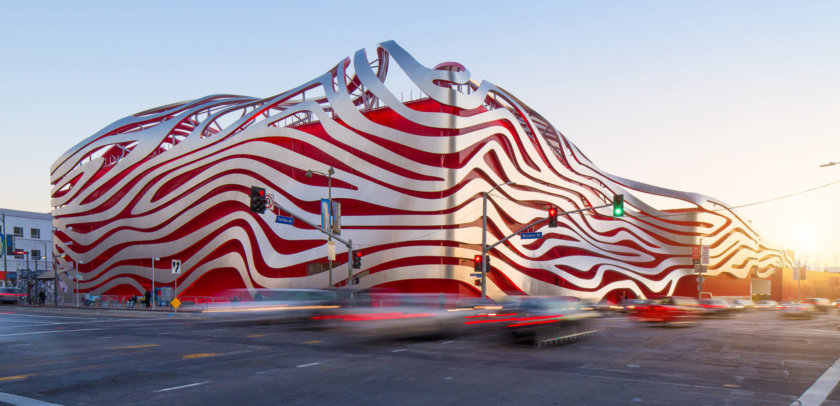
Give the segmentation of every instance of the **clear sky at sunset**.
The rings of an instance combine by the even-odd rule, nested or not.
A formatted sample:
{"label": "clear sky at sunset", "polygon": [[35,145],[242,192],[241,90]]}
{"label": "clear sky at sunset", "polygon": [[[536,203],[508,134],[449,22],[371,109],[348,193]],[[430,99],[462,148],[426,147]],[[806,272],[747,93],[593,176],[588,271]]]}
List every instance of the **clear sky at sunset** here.
{"label": "clear sky at sunset", "polygon": [[[602,169],[610,173],[664,187],[706,194],[735,206],[776,198],[840,180],[840,165],[822,168],[818,165],[840,159],[840,1],[689,1],[469,2],[446,1],[398,2],[222,2],[0,1],[0,96],[0,130],[2,171],[0,208],[49,212],[49,167],[61,153],[115,120],[149,108],[219,92],[264,97],[279,93],[321,74],[357,50],[392,38],[428,67],[452,59],[465,65],[476,79],[490,81],[511,92],[548,119]],[[797,251],[798,256],[833,266],[840,258],[840,183],[817,190],[738,209],[768,241]]]}

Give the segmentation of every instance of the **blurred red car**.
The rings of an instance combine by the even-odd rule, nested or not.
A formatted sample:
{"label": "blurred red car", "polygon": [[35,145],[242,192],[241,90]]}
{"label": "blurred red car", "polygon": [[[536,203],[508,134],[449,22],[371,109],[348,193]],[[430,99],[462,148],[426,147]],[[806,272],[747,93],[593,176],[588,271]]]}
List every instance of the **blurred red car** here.
{"label": "blurred red car", "polygon": [[640,321],[645,322],[662,323],[667,325],[688,324],[695,323],[703,310],[695,298],[671,296],[660,299],[653,303],[637,309],[632,315]]}

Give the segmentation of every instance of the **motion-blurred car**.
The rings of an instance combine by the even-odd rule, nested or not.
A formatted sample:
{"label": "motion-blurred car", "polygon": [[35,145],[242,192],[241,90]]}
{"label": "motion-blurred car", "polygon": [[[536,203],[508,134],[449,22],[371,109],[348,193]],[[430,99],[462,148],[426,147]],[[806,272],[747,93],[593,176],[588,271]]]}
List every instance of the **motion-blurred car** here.
{"label": "motion-blurred car", "polygon": [[812,319],[817,311],[815,305],[808,303],[785,302],[780,305],[782,312],[780,313],[782,318],[797,319]]}
{"label": "motion-blurred car", "polygon": [[23,294],[18,292],[15,288],[11,287],[0,287],[0,304],[16,304],[19,302],[20,298],[24,296]]}
{"label": "motion-blurred car", "polygon": [[840,299],[836,299],[833,303],[835,309],[840,310]]}
{"label": "motion-blurred car", "polygon": [[736,299],[731,302],[731,304],[736,310],[749,311],[756,310],[756,304],[752,300],[746,299]]}
{"label": "motion-blurred car", "polygon": [[527,297],[521,299],[515,308],[516,314],[508,318],[506,327],[511,336],[517,341],[527,341],[536,345],[548,342],[559,342],[573,339],[584,336],[595,331],[588,328],[587,321],[600,316],[589,304],[565,297]]}
{"label": "motion-blurred car", "polygon": [[326,327],[341,330],[348,334],[369,338],[381,339],[436,336],[462,333],[466,330],[465,317],[477,311],[472,308],[459,308],[455,306],[457,299],[449,295],[437,294],[388,294],[371,295],[368,306],[347,307],[335,310],[330,314],[315,316],[311,318]]}
{"label": "motion-blurred car", "polygon": [[706,316],[711,317],[726,318],[734,316],[734,313],[739,310],[731,305],[723,299],[704,299],[700,301],[700,306],[704,309],[703,314]]}
{"label": "motion-blurred car", "polygon": [[643,322],[660,323],[667,325],[678,325],[682,324],[686,325],[696,323],[702,310],[697,300],[690,297],[682,297],[674,296],[660,299],[651,304],[637,308],[633,316],[638,320]]}
{"label": "motion-blurred car", "polygon": [[777,306],[779,306],[778,302],[777,302],[773,300],[761,300],[757,302],[756,303],[755,307],[760,310],[773,310],[777,309]]}
{"label": "motion-blurred car", "polygon": [[638,311],[644,307],[648,306],[655,303],[655,301],[650,299],[625,299],[622,304],[623,309],[622,312],[630,314],[634,314]]}
{"label": "motion-blurred car", "polygon": [[826,298],[805,298],[802,303],[812,304],[818,311],[822,312],[826,312],[830,311],[833,307],[831,301]]}
{"label": "motion-blurred car", "polygon": [[291,322],[302,322],[310,320],[312,316],[341,307],[338,303],[338,295],[336,291],[315,289],[256,289],[251,291],[243,289],[229,292],[229,296],[235,299],[225,303],[215,303],[209,305],[200,312],[211,317],[225,318],[238,321]]}

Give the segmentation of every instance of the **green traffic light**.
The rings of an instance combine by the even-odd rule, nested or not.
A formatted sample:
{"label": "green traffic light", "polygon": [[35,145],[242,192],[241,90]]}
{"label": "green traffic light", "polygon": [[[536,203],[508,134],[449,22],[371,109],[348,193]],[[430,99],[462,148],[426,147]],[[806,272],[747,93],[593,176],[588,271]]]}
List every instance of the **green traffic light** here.
{"label": "green traffic light", "polygon": [[623,194],[616,194],[613,198],[613,217],[620,217],[624,215],[624,199]]}

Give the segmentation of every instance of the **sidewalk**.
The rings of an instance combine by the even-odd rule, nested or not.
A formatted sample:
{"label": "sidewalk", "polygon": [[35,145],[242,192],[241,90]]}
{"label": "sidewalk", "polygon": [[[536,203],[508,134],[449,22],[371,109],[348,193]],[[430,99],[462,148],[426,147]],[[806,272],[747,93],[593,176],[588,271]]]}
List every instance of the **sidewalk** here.
{"label": "sidewalk", "polygon": [[29,313],[55,314],[68,315],[68,314],[77,315],[92,314],[110,316],[118,316],[123,317],[128,316],[140,318],[167,318],[190,319],[197,319],[202,318],[202,313],[197,309],[180,309],[176,312],[171,308],[160,308],[154,309],[141,307],[139,308],[120,308],[98,307],[76,307],[73,305],[60,305],[56,307],[52,305],[31,305],[23,304],[8,307],[6,306],[0,307],[0,312],[3,309],[12,309],[25,311]]}

